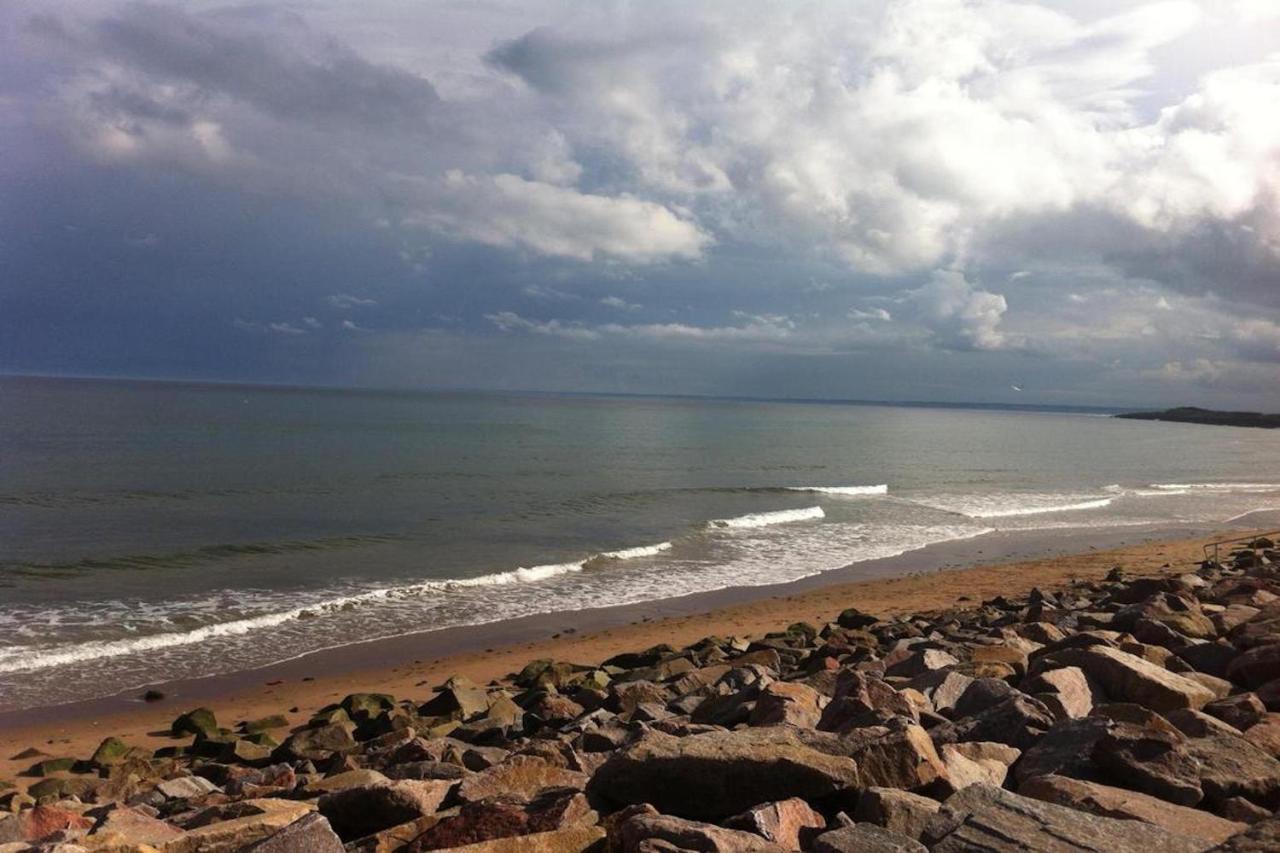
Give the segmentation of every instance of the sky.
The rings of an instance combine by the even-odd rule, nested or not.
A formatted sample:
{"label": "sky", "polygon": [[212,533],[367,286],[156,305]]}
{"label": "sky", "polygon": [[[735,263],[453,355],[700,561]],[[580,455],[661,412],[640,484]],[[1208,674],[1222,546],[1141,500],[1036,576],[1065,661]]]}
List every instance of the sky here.
{"label": "sky", "polygon": [[607,0],[305,0],[271,3],[0,1],[0,371],[395,387],[508,389],[1130,406],[1190,404],[1280,410],[1280,4],[1272,0],[1057,0],[861,0],[857,2],[611,2]]}

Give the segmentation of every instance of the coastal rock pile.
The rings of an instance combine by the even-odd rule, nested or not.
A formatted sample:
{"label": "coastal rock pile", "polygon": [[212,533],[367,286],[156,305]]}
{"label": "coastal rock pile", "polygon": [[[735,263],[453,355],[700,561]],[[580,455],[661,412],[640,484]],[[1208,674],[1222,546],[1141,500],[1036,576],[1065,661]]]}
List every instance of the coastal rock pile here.
{"label": "coastal rock pile", "polygon": [[489,686],[453,678],[420,703],[372,693],[350,695],[290,733],[281,717],[224,727],[207,708],[181,715],[171,728],[182,744],[152,754],[110,737],[85,760],[45,758],[30,770],[40,781],[0,796],[0,851],[368,852],[432,850],[639,853],[774,851],[1256,851],[1280,848],[1280,555],[1266,541],[1225,564],[1206,564],[1187,574],[1127,579],[1118,568],[1105,579],[949,611],[884,619],[849,608],[822,628],[800,623],[755,640],[710,637],[683,649],[663,645],[589,666],[542,659]]}

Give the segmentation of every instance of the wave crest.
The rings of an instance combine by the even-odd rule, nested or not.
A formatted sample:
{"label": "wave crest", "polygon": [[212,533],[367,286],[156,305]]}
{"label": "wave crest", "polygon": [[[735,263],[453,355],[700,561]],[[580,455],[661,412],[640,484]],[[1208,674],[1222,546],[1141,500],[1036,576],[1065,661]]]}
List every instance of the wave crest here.
{"label": "wave crest", "polygon": [[718,519],[708,522],[709,526],[719,528],[747,529],[800,521],[820,519],[825,517],[825,513],[821,507],[814,506],[805,508],[756,513],[725,519]]}

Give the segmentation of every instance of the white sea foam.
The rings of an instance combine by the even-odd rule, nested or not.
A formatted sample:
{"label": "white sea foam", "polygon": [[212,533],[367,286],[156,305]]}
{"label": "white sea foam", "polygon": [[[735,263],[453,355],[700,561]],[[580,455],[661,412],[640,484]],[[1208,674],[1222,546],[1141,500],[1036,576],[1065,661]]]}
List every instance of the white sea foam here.
{"label": "white sea foam", "polygon": [[1100,498],[1084,495],[1071,495],[1032,493],[1000,493],[988,495],[948,495],[926,498],[912,498],[914,503],[976,519],[996,519],[1105,508],[1113,502],[1113,497]]}
{"label": "white sea foam", "polygon": [[814,506],[805,508],[756,513],[725,519],[719,519],[708,522],[709,526],[723,528],[758,528],[778,524],[819,519],[826,517],[822,507]]}
{"label": "white sea foam", "polygon": [[1220,483],[1161,483],[1151,484],[1151,488],[1163,491],[1216,491],[1261,492],[1280,491],[1280,483],[1239,482],[1239,483],[1222,482]]}
{"label": "white sea foam", "polygon": [[884,495],[888,493],[887,483],[877,485],[847,486],[808,486],[786,487],[790,491],[794,491],[844,496],[861,496]]}
{"label": "white sea foam", "polygon": [[663,542],[648,546],[642,546],[610,552],[603,552],[597,557],[609,560],[626,560],[654,556],[670,550],[674,545],[670,542]]}
{"label": "white sea foam", "polygon": [[431,593],[444,593],[461,589],[533,583],[580,571],[602,560],[627,560],[660,554],[673,548],[671,541],[602,553],[582,561],[539,565],[469,578],[435,580],[369,590],[326,599],[302,606],[198,627],[190,630],[165,632],[125,639],[41,648],[37,646],[14,646],[0,649],[0,673],[32,671],[57,666],[194,644],[278,626],[293,621],[351,609],[370,603],[407,599]]}
{"label": "white sea foam", "polygon": [[1112,484],[1103,487],[1102,491],[1112,494],[1135,497],[1157,497],[1185,495],[1189,493],[1189,488],[1176,486],[1143,488],[1127,487],[1117,484]]}
{"label": "white sea foam", "polygon": [[1041,506],[1031,506],[1003,509],[970,512],[965,514],[975,518],[997,518],[1044,514],[1049,513],[1086,510],[1107,507],[1112,503],[1112,497],[1064,504]]}

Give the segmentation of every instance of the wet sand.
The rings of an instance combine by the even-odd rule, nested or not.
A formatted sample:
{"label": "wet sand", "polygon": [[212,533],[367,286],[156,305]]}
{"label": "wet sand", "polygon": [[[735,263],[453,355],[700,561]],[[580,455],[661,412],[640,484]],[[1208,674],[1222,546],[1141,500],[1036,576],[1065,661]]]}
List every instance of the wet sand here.
{"label": "wet sand", "polygon": [[758,636],[802,619],[819,626],[850,605],[883,616],[979,603],[998,594],[1021,594],[1036,586],[1051,588],[1077,578],[1100,578],[1116,564],[1135,574],[1189,571],[1199,564],[1206,541],[1247,533],[1245,528],[1219,527],[1081,529],[1002,534],[933,546],[896,557],[863,563],[793,583],[769,587],[737,588],[636,605],[529,617],[499,624],[421,633],[315,653],[257,670],[156,686],[167,695],[160,702],[142,703],[139,688],[115,697],[0,714],[0,779],[12,779],[32,761],[12,757],[31,746],[54,756],[87,757],[108,734],[123,737],[129,744],[156,748],[176,742],[167,736],[168,723],[181,712],[202,705],[213,708],[222,725],[283,712],[293,724],[305,722],[311,712],[352,692],[377,691],[422,701],[451,674],[462,674],[480,683],[519,669],[532,658],[551,658],[593,664],[620,652],[643,649],[659,643],[685,645],[710,634]]}

